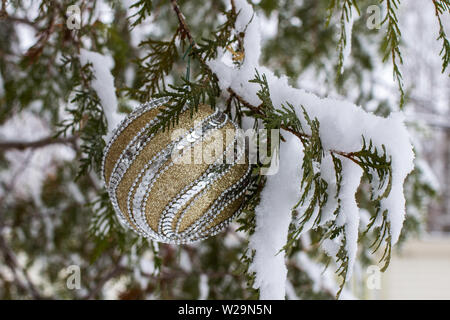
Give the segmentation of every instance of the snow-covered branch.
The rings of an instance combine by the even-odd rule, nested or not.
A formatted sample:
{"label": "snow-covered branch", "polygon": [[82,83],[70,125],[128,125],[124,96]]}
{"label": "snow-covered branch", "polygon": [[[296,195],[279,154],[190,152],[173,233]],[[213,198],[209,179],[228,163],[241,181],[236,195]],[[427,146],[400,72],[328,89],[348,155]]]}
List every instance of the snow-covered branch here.
{"label": "snow-covered branch", "polygon": [[89,51],[85,49],[80,49],[80,61],[82,65],[92,64],[94,77],[95,77],[92,81],[92,86],[99,98],[107,120],[108,128],[106,139],[107,141],[112,136],[112,132],[124,117],[118,113],[118,104],[115,91],[114,80],[110,70],[112,69],[113,65],[112,59],[102,55],[100,53]]}
{"label": "snow-covered branch", "polygon": [[[374,191],[374,199],[379,199],[380,210],[371,227],[379,227],[385,231],[380,237],[380,242],[386,243],[389,253],[391,245],[396,243],[399,237],[405,214],[405,201],[403,193],[403,182],[413,167],[414,156],[408,133],[404,124],[403,113],[394,113],[387,118],[376,116],[349,102],[320,97],[289,85],[286,77],[279,78],[270,70],[259,64],[261,49],[261,39],[259,21],[251,6],[245,1],[236,1],[235,5],[239,14],[235,26],[237,34],[245,33],[243,44],[246,58],[240,66],[229,64],[223,54],[207,63],[218,78],[222,92],[231,92],[245,100],[249,105],[258,106],[261,102],[258,95],[260,88],[252,82],[255,72],[265,75],[270,93],[270,99],[276,109],[280,109],[288,103],[296,107],[297,116],[303,128],[308,128],[309,124],[303,113],[302,106],[309,117],[317,120],[320,127],[317,133],[324,151],[339,150],[343,154],[358,153],[367,148],[366,141],[370,141],[369,149],[373,151],[372,160],[381,155],[380,162],[385,160],[390,169],[372,180],[372,187],[382,189],[379,194]],[[291,209],[295,206],[298,200],[298,188],[301,178],[300,170],[294,166],[290,171],[289,181],[278,176],[268,177],[268,187],[271,192],[263,190],[261,203],[257,209],[256,233],[252,236],[250,246],[256,251],[251,269],[256,273],[255,287],[260,289],[261,297],[283,299],[286,270],[283,264],[283,253],[279,252],[286,241]],[[324,207],[313,209],[303,206],[298,207],[299,212],[311,210],[309,218],[302,221],[301,233],[313,228],[333,224],[330,230],[341,235],[333,240],[339,249],[335,253],[341,261],[341,266],[345,272],[340,271],[345,279],[349,279],[356,255],[359,223],[359,210],[355,200],[355,194],[359,186],[363,171],[371,177],[371,173],[364,165],[363,160],[357,162],[342,158],[338,160],[340,164],[339,174],[342,180],[336,181],[338,171],[332,157],[325,155],[317,164],[320,174],[319,179],[326,182],[329,199]],[[295,152],[282,147],[280,151],[281,158],[280,164],[286,156],[292,161],[300,162],[299,157],[300,149]],[[285,190],[289,186],[297,196],[283,202],[282,208],[273,204],[280,202],[278,197],[290,194]],[[295,136],[286,136],[285,145],[290,145]],[[338,198],[330,199],[337,189],[340,194]],[[310,198],[317,187],[312,189],[305,196]],[[378,184],[381,177],[390,182]],[[305,134],[312,134],[311,129],[305,129]],[[378,153],[385,149],[384,156]],[[374,165],[371,170],[379,171]],[[270,220],[274,214],[276,219]]]}

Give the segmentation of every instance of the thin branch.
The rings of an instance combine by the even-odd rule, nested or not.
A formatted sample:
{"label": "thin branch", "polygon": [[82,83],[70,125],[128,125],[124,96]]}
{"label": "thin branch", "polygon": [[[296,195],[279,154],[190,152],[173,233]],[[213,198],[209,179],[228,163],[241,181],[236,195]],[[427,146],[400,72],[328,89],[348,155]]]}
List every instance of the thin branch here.
{"label": "thin branch", "polygon": [[254,112],[258,114],[263,115],[263,113],[260,108],[261,106],[262,105],[256,106],[254,106],[248,102],[242,97],[237,94],[232,88],[228,88],[227,90],[229,93],[231,97],[235,97],[241,104]]}
{"label": "thin branch", "polygon": [[[264,114],[261,110],[261,105],[259,106],[254,106],[248,102],[243,98],[236,93],[233,89],[229,88],[228,87],[228,92],[229,92],[231,96],[235,97],[243,106],[251,110],[255,113],[264,116]],[[286,131],[291,133],[301,140],[305,138],[310,138],[310,135],[302,133],[300,133],[290,128],[283,125],[281,125],[280,128]],[[337,150],[331,149],[330,152],[336,154],[340,155],[349,159],[356,163],[357,163],[352,152],[348,153]]]}
{"label": "thin branch", "polygon": [[18,17],[7,15],[7,13],[2,11],[0,11],[0,21],[5,21],[13,23],[18,23],[25,24],[33,28],[37,31],[40,31],[40,29],[36,24],[36,23],[25,18]]}
{"label": "thin branch", "polygon": [[24,55],[24,56],[28,58],[31,63],[33,63],[37,61],[43,52],[45,46],[48,42],[55,29],[56,26],[55,21],[56,18],[54,14],[52,14],[50,20],[49,24],[46,28],[39,32],[41,34],[40,35],[36,43],[30,47]]}
{"label": "thin branch", "polygon": [[170,0],[172,5],[172,7],[176,14],[179,22],[179,26],[182,34],[188,38],[189,42],[192,46],[196,46],[195,41],[185,20],[184,16],[181,11],[178,5],[177,0]]}
{"label": "thin branch", "polygon": [[8,15],[7,11],[6,10],[6,0],[2,0],[1,2],[0,17],[0,21],[4,20],[13,23],[19,23],[26,24],[32,27],[37,31],[39,31],[39,27],[37,26],[35,22],[31,21],[26,18],[12,16]]}
{"label": "thin branch", "polygon": [[231,6],[233,13],[236,13],[236,9],[235,0],[230,0]]}
{"label": "thin branch", "polygon": [[0,141],[0,151],[3,151],[11,149],[16,149],[20,150],[29,149],[34,149],[43,147],[54,144],[74,144],[77,138],[75,135],[70,137],[59,137],[61,138],[47,137],[42,139],[29,142],[23,141]]}

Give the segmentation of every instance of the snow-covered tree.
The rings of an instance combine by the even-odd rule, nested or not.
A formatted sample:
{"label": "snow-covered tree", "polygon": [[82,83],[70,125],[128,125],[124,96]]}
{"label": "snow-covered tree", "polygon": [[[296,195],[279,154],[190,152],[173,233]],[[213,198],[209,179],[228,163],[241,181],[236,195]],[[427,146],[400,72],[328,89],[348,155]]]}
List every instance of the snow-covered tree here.
{"label": "snow-covered tree", "polygon": [[[379,262],[381,270],[387,268],[394,245],[418,229],[425,209],[436,188],[427,176],[419,145],[411,139],[420,133],[406,126],[403,110],[410,108],[410,79],[403,79],[402,33],[410,34],[398,24],[404,13],[399,0],[365,1],[345,0],[221,1],[133,0],[124,1],[104,0],[82,1],[2,1],[0,15],[0,206],[0,298],[203,298],[268,298],[277,299],[354,297],[346,285],[356,272],[356,284],[361,285],[361,268]],[[194,114],[201,102],[223,110],[242,128],[281,129],[279,172],[267,177],[260,173],[267,166],[261,163],[254,167],[253,181],[242,213],[225,232],[201,242],[187,245],[161,244],[134,234],[120,226],[100,176],[103,151],[117,124],[138,105],[154,97],[167,97],[168,103],[159,116],[160,122],[152,130],[169,130],[186,107]],[[436,26],[426,34],[440,45],[441,73],[448,74],[450,47],[446,29],[450,7],[449,0],[433,0],[424,12]],[[74,264],[80,268],[80,288],[72,291],[66,280]]]}

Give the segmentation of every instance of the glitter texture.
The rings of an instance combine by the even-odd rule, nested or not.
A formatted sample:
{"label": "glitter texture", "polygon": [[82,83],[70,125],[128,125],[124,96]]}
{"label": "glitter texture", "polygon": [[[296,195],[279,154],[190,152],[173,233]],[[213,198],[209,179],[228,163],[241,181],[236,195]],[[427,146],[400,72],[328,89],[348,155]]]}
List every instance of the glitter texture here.
{"label": "glitter texture", "polygon": [[[229,120],[228,116],[219,111],[214,111],[208,106],[201,104],[192,119],[189,112],[185,111],[180,115],[179,122],[168,130],[150,134],[150,130],[159,120],[157,116],[167,99],[157,99],[144,104],[128,116],[119,126],[105,149],[102,170],[103,177],[114,208],[121,222],[144,237],[149,237],[157,241],[178,244],[199,241],[216,234],[225,228],[229,223],[241,210],[250,179],[251,167],[241,160],[245,158],[245,149],[237,146],[237,139],[227,141],[225,132],[230,129],[236,132],[237,126]],[[232,163],[225,163],[227,153],[234,155]],[[209,161],[200,161],[206,150],[208,150]],[[173,132],[178,129],[183,129],[183,133],[173,138]],[[180,151],[173,157],[173,150]],[[210,150],[220,150],[219,154]]]}

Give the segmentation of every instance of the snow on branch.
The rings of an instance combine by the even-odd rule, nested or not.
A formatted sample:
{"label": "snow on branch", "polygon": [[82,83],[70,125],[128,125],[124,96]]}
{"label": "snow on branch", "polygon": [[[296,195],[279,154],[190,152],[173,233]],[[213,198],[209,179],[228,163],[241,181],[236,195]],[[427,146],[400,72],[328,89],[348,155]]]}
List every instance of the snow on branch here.
{"label": "snow on branch", "polygon": [[105,140],[109,140],[115,127],[119,124],[123,117],[118,112],[118,104],[115,91],[114,80],[110,70],[113,68],[113,60],[96,52],[89,51],[85,49],[80,49],[80,60],[82,67],[88,64],[92,64],[94,78],[91,85],[96,92],[98,96],[106,118],[108,126],[108,132]]}
{"label": "snow on branch", "polygon": [[[327,229],[321,245],[326,253],[335,256],[339,273],[345,281],[350,278],[356,257],[359,221],[359,209],[356,202],[355,194],[360,184],[362,175],[366,175],[372,187],[372,199],[378,209],[368,228],[377,231],[378,235],[374,248],[385,246],[383,258],[386,267],[389,261],[391,246],[398,241],[405,215],[405,200],[403,192],[403,184],[408,173],[412,171],[414,155],[402,113],[393,113],[387,118],[376,116],[349,102],[320,97],[301,89],[291,87],[286,77],[277,78],[271,70],[258,64],[261,51],[261,38],[259,21],[251,6],[245,0],[237,0],[235,6],[238,16],[235,23],[235,34],[243,36],[244,59],[240,65],[229,63],[224,53],[207,63],[218,79],[220,89],[240,99],[241,105],[248,108],[267,125],[271,124],[293,134],[282,133],[285,139],[280,148],[280,172],[276,175],[267,177],[266,187],[261,194],[261,202],[256,209],[256,229],[250,240],[250,249],[254,251],[253,261],[249,270],[255,273],[254,287],[260,290],[260,297],[266,299],[284,299],[287,269],[284,262],[285,258],[283,249],[306,231],[320,227]],[[291,218],[291,212],[294,208],[299,213],[298,217]],[[295,229],[292,233],[288,230],[292,218]],[[273,115],[282,120],[270,121]]]}

